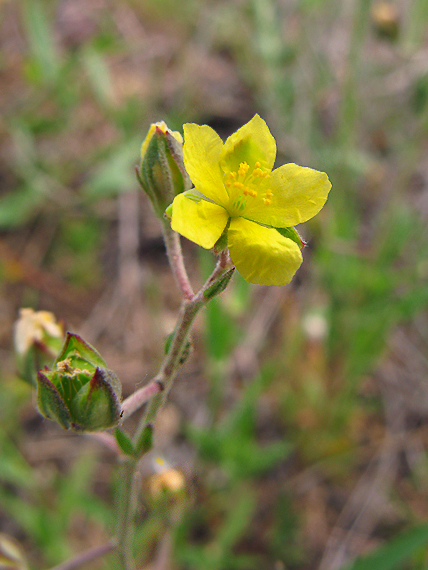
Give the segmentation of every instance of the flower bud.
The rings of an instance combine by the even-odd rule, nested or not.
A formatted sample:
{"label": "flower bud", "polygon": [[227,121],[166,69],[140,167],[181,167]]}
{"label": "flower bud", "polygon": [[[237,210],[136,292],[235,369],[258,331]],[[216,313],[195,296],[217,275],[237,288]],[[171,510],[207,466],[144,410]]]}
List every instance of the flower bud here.
{"label": "flower bud", "polygon": [[152,124],[141,148],[141,163],[137,173],[138,180],[151,201],[156,214],[161,218],[165,210],[173,200],[176,195],[190,188],[190,180],[184,167],[182,146],[183,140],[179,132],[169,130],[166,123],[162,121]]}
{"label": "flower bud", "polygon": [[71,428],[76,431],[95,431],[116,426],[120,418],[121,384],[116,375],[109,369],[99,353],[79,336],[68,332],[63,348],[53,364],[52,370],[46,369],[39,372],[37,378],[37,405],[40,412],[44,417],[56,421],[65,429]]}
{"label": "flower bud", "polygon": [[37,371],[45,366],[50,366],[56,355],[60,349],[64,339],[65,333],[63,325],[56,322],[55,316],[51,312],[45,311],[35,311],[31,308],[22,308],[19,313],[19,317],[15,324],[14,331],[14,343],[18,372],[19,376],[32,385],[36,385]]}

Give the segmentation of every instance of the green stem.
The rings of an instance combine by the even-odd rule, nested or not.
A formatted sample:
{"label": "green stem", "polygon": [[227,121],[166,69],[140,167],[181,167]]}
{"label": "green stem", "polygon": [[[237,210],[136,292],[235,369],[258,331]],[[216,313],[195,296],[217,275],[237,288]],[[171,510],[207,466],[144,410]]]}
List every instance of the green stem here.
{"label": "green stem", "polygon": [[121,565],[121,570],[135,570],[135,566],[133,558],[132,550],[134,534],[134,519],[136,504],[136,477],[135,475],[137,460],[133,458],[128,458],[121,464],[120,475],[120,481],[121,489],[119,497],[119,508],[117,532],[118,555]]}

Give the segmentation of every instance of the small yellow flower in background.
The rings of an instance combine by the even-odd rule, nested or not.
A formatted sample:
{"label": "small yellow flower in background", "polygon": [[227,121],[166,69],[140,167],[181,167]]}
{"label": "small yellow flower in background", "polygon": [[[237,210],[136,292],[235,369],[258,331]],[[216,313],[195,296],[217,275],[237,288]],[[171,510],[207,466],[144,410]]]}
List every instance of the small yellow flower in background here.
{"label": "small yellow flower in background", "polygon": [[62,345],[65,333],[63,324],[57,322],[55,317],[51,312],[45,311],[35,311],[31,308],[22,308],[19,312],[19,317],[14,326],[14,345],[16,356],[17,371],[19,376],[24,380],[31,384],[35,385],[37,375],[37,371],[46,365],[50,365]]}
{"label": "small yellow flower in background", "polygon": [[153,497],[159,497],[162,493],[173,494],[181,492],[185,487],[186,482],[184,476],[181,471],[173,468],[161,458],[156,458],[155,467],[157,473],[151,476],[149,480],[149,484],[150,492]]}
{"label": "small yellow flower in background", "polygon": [[249,283],[271,285],[287,285],[303,261],[300,248],[294,240],[281,234],[277,229],[291,228],[310,219],[320,211],[326,201],[331,185],[325,173],[292,164],[286,164],[272,171],[276,156],[276,143],[263,119],[256,115],[249,122],[228,138],[224,144],[215,131],[206,125],[184,124],[184,164],[195,188],[176,196],[172,205],[171,222],[172,229],[206,249],[212,249],[227,228],[227,242],[231,258],[237,270]]}
{"label": "small yellow flower in background", "polygon": [[64,337],[64,330],[62,326],[58,324],[55,317],[51,312],[45,311],[35,311],[31,308],[22,308],[19,312],[19,318],[15,324],[14,337],[15,350],[18,354],[22,355],[26,353],[36,341],[40,343],[50,337],[62,340]]}

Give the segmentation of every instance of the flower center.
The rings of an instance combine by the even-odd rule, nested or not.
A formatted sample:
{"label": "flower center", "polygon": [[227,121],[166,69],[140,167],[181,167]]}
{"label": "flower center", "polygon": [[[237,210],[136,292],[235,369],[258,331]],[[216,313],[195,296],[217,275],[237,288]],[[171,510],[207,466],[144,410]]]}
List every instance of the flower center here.
{"label": "flower center", "polygon": [[240,163],[238,171],[230,171],[224,175],[224,183],[229,194],[229,212],[232,217],[241,215],[247,206],[257,198],[260,200],[259,194],[261,190],[265,190],[261,195],[263,205],[268,206],[271,204],[273,194],[270,189],[265,189],[265,185],[260,182],[270,177],[269,172],[262,170],[260,162],[256,161],[252,170],[247,162]]}

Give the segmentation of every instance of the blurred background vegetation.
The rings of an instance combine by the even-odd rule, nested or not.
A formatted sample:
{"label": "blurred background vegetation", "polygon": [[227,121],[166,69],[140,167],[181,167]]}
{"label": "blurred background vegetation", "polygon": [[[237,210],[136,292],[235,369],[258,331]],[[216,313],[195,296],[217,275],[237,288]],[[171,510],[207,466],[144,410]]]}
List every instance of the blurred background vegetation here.
{"label": "blurred background vegetation", "polygon": [[[52,567],[73,554],[106,542],[114,526],[115,456],[86,437],[67,434],[35,412],[31,389],[16,377],[11,331],[20,306],[49,310],[97,347],[122,380],[126,396],[154,375],[162,357],[164,339],[172,330],[180,300],[166,263],[160,229],[144,195],[139,195],[133,168],[139,159],[139,148],[151,122],[164,119],[170,128],[180,130],[184,122],[208,123],[225,137],[258,112],[267,122],[278,142],[278,164],[290,161],[328,172],[333,188],[326,208],[301,230],[308,243],[304,264],[290,287],[280,288],[251,287],[237,276],[225,294],[211,304],[195,326],[193,358],[184,367],[158,423],[156,451],[142,462],[142,496],[136,548],[141,568],[177,570],[336,570],[374,549],[381,558],[365,559],[354,569],[427,568],[428,562],[426,519],[428,514],[428,316],[428,0],[202,0],[1,0],[0,9],[0,530],[19,540],[33,569]],[[158,454],[183,475],[187,485],[179,497],[150,494]],[[185,256],[194,282],[199,284],[215,263],[212,255],[186,241]],[[114,569],[111,558],[90,563],[90,569]]]}

